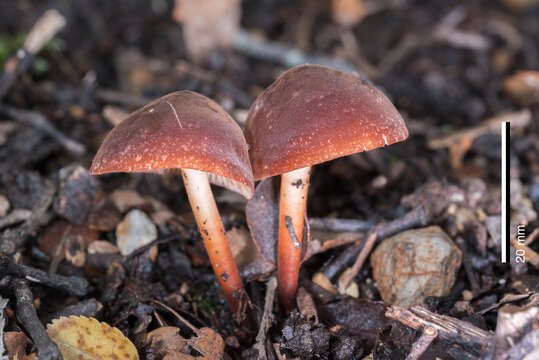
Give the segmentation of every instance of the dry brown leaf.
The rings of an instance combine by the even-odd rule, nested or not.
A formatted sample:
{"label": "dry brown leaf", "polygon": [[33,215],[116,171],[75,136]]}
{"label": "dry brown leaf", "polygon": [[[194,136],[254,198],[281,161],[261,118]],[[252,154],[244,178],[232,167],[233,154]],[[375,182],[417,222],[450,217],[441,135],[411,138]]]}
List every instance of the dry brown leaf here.
{"label": "dry brown leaf", "polygon": [[233,228],[229,231],[226,234],[232,253],[236,261],[237,265],[240,270],[250,263],[251,263],[257,260],[258,252],[251,238],[249,231],[244,227],[239,228]]}
{"label": "dry brown leaf", "polygon": [[363,0],[332,0],[332,14],[334,21],[340,25],[345,26],[353,26],[357,24],[366,16],[367,12]]}
{"label": "dry brown leaf", "polygon": [[239,27],[241,14],[241,4],[240,0],[176,0],[174,9],[172,15],[175,21],[182,23],[183,27],[183,34],[187,49],[191,57],[196,60],[203,58],[217,48],[222,47],[228,47],[232,45],[237,31]]}
{"label": "dry brown leaf", "polygon": [[223,339],[220,335],[210,328],[201,328],[197,333],[198,337],[194,337],[189,340],[188,344],[203,355],[205,360],[218,360],[222,359],[224,353],[225,343]]}
{"label": "dry brown leaf", "polygon": [[75,360],[114,359],[123,360],[134,359],[138,360],[139,358],[137,350],[130,340],[125,337],[118,329],[110,326],[93,318],[70,316],[53,320],[47,327],[47,332],[52,339],[59,347],[64,360]]}
{"label": "dry brown leaf", "polygon": [[515,74],[505,79],[504,84],[504,90],[513,99],[524,105],[530,105],[535,103],[539,103],[539,71],[533,71],[519,71]]}
{"label": "dry brown leaf", "polygon": [[184,349],[187,344],[187,340],[180,335],[180,329],[176,327],[166,326],[154,330],[147,334],[145,342],[147,347],[151,348],[151,353],[159,357],[164,357],[168,356],[172,358],[182,358],[178,356]]}
{"label": "dry brown leaf", "polygon": [[27,336],[22,332],[11,331],[3,334],[3,339],[7,353],[9,359],[28,360],[30,355],[26,355],[26,347],[30,342]]}

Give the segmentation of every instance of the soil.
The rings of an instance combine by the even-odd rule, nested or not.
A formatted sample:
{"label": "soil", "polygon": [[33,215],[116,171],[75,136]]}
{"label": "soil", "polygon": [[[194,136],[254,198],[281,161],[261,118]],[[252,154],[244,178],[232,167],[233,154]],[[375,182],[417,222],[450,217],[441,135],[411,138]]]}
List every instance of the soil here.
{"label": "soil", "polygon": [[[322,58],[351,67],[386,93],[406,120],[410,135],[408,141],[315,166],[309,190],[308,217],[350,219],[367,224],[348,241],[329,243],[350,230],[311,228],[310,243],[322,246],[305,260],[299,277],[305,304],[289,315],[270,306],[269,329],[262,343],[269,358],[334,359],[403,359],[413,355],[422,359],[500,358],[508,346],[497,343],[502,305],[508,303],[524,311],[537,305],[539,286],[539,241],[533,241],[539,222],[539,90],[524,95],[506,84],[519,70],[539,70],[539,7],[536,2],[517,10],[512,4],[526,1],[431,1],[411,0],[363,1],[380,6],[351,28],[337,24],[331,16],[330,1],[244,0],[241,5],[241,28],[268,42],[278,42],[317,59]],[[28,353],[39,351],[37,336],[17,314],[19,285],[30,288],[39,321],[45,325],[56,316],[68,314],[91,316],[120,329],[136,346],[142,358],[159,359],[144,341],[146,334],[163,325],[179,327],[186,338],[191,329],[155,301],[166,304],[197,328],[211,327],[226,341],[224,359],[262,358],[254,339],[263,312],[267,280],[272,274],[272,258],[248,274],[247,290],[256,313],[254,326],[237,325],[213,274],[194,221],[180,177],[173,174],[116,174],[92,177],[87,172],[94,154],[114,123],[154,98],[178,90],[193,90],[214,99],[243,126],[251,102],[287,68],[283,61],[248,54],[237,47],[215,49],[202,59],[192,60],[184,41],[182,27],[172,16],[174,0],[87,1],[19,1],[0,2],[0,65],[9,73],[8,60],[22,45],[27,32],[46,9],[57,8],[67,20],[66,26],[35,56],[29,68],[19,74],[0,99],[0,193],[10,207],[3,216],[0,200],[0,297],[8,299],[4,332],[25,331],[30,339]],[[420,345],[425,324],[387,315],[391,304],[384,303],[374,281],[370,257],[351,280],[357,287],[356,297],[324,290],[312,277],[333,265],[331,281],[352,266],[357,256],[335,265],[339,256],[356,248],[358,254],[371,230],[394,235],[381,227],[422,206],[424,218],[396,226],[397,231],[438,224],[464,253],[449,294],[427,297],[422,306],[430,315],[410,310],[437,329],[437,337],[422,351],[411,348]],[[500,263],[500,181],[501,141],[498,116],[511,121],[511,195],[513,239],[517,239],[517,224],[522,224],[527,238],[525,263],[516,263],[514,248],[510,265]],[[158,239],[125,257],[115,251],[117,225],[133,207],[146,212],[158,229]],[[245,201],[218,187],[213,189],[227,231],[239,230],[234,237],[243,250],[248,226],[245,214]],[[446,333],[442,328],[455,319],[457,327],[481,329],[486,338]],[[514,335],[516,346],[526,347],[525,332],[537,331],[537,326]],[[40,274],[38,270],[74,278],[66,282]],[[112,197],[116,190],[129,190],[123,201]],[[50,125],[73,144],[51,136]],[[261,259],[244,253],[245,267]],[[383,241],[379,232],[375,245]]]}

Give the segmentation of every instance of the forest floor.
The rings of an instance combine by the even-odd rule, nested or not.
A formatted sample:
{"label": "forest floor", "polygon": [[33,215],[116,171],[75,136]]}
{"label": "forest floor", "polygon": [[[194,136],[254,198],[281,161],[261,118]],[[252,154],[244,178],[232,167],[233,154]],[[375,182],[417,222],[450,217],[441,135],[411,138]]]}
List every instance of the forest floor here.
{"label": "forest floor", "polygon": [[[223,24],[226,49],[203,44],[200,36],[190,40],[185,28],[198,18],[168,0],[92,1],[19,1],[0,1],[0,233],[0,331],[0,359],[5,349],[10,359],[57,359],[57,348],[42,327],[62,316],[87,316],[118,328],[136,347],[141,359],[258,359],[531,359],[539,355],[539,218],[539,6],[536,1],[494,0],[471,1],[365,0],[364,18],[346,27],[332,16],[330,1],[243,0],[239,28],[229,34]],[[274,242],[261,243],[268,232],[254,214],[246,220],[246,199],[215,186],[214,194],[257,318],[254,330],[236,325],[210,266],[180,178],[174,175],[138,174],[88,175],[89,164],[107,133],[130,112],[163,95],[176,90],[195,90],[215,100],[243,127],[252,101],[286,69],[304,62],[320,63],[356,73],[375,84],[390,98],[406,121],[411,137],[402,143],[317,165],[312,174],[308,203],[309,237],[305,244],[297,310],[286,316],[272,300],[275,290]],[[512,251],[510,263],[501,264],[501,151],[500,122],[511,121],[510,191]],[[58,9],[63,21],[33,57],[28,33],[48,9]],[[260,182],[255,200],[264,197],[268,203],[250,203],[272,209],[275,192]],[[135,232],[149,233],[145,245],[126,255],[125,242],[141,240]],[[428,267],[417,258],[426,243],[436,247]],[[199,5],[204,19],[214,22],[218,7]],[[227,20],[239,15],[237,1],[222,1],[228,4]],[[416,266],[429,274],[408,272]],[[46,38],[45,27],[33,33]],[[166,325],[171,331],[155,332]]]}

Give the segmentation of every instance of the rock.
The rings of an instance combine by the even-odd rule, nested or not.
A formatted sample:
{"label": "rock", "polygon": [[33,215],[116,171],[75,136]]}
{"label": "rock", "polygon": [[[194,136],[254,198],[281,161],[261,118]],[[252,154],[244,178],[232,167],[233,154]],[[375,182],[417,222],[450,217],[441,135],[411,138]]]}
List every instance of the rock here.
{"label": "rock", "polygon": [[455,281],[456,274],[461,264],[462,256],[461,252],[445,232],[437,225],[424,228],[406,231],[385,240],[380,244],[371,256],[371,262],[373,269],[373,276],[381,296],[385,302],[406,308],[416,305],[422,305],[427,296],[441,296],[448,295]]}
{"label": "rock", "polygon": [[10,207],[10,204],[6,197],[5,197],[2,195],[0,195],[0,218],[3,218],[7,213]]}
{"label": "rock", "polygon": [[92,208],[94,198],[99,188],[99,184],[96,178],[91,176],[86,169],[79,165],[73,165],[61,169],[59,172],[59,190],[53,206],[56,212],[73,224],[80,225],[85,221]]}
{"label": "rock", "polygon": [[142,207],[145,203],[144,198],[134,191],[128,190],[115,190],[110,196],[111,200],[119,211],[123,213],[132,208],[137,207]]}
{"label": "rock", "polygon": [[[129,212],[121,223],[116,227],[117,245],[122,255],[128,255],[137,249],[152,242],[157,238],[157,229],[150,219],[142,210],[134,209]],[[157,246],[152,249],[152,259],[154,259],[157,254]]]}

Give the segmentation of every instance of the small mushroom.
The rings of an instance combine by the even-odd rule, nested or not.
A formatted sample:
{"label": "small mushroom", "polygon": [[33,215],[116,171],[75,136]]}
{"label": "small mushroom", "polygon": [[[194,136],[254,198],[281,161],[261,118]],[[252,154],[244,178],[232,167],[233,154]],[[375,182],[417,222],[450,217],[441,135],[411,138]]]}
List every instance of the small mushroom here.
{"label": "small mushroom", "polygon": [[372,85],[351,74],[319,65],[303,65],[288,70],[258,97],[250,109],[246,125],[246,139],[251,148],[249,152],[255,180],[281,175],[278,258],[279,300],[285,310],[291,310],[294,306],[301,256],[301,245],[311,167],[319,163],[403,141],[409,136],[403,119],[387,97]]}
{"label": "small mushroom", "polygon": [[202,95],[188,91],[178,91],[158,99],[131,114],[110,132],[99,149],[92,163],[91,174],[101,174],[113,172],[159,172],[181,170],[186,192],[211,263],[218,280],[232,310],[236,313],[243,309],[247,298],[237,267],[227,241],[224,228],[210,187],[210,182],[241,194],[247,198],[251,198],[254,191],[253,176],[248,157],[247,146],[240,127],[217,103]]}

